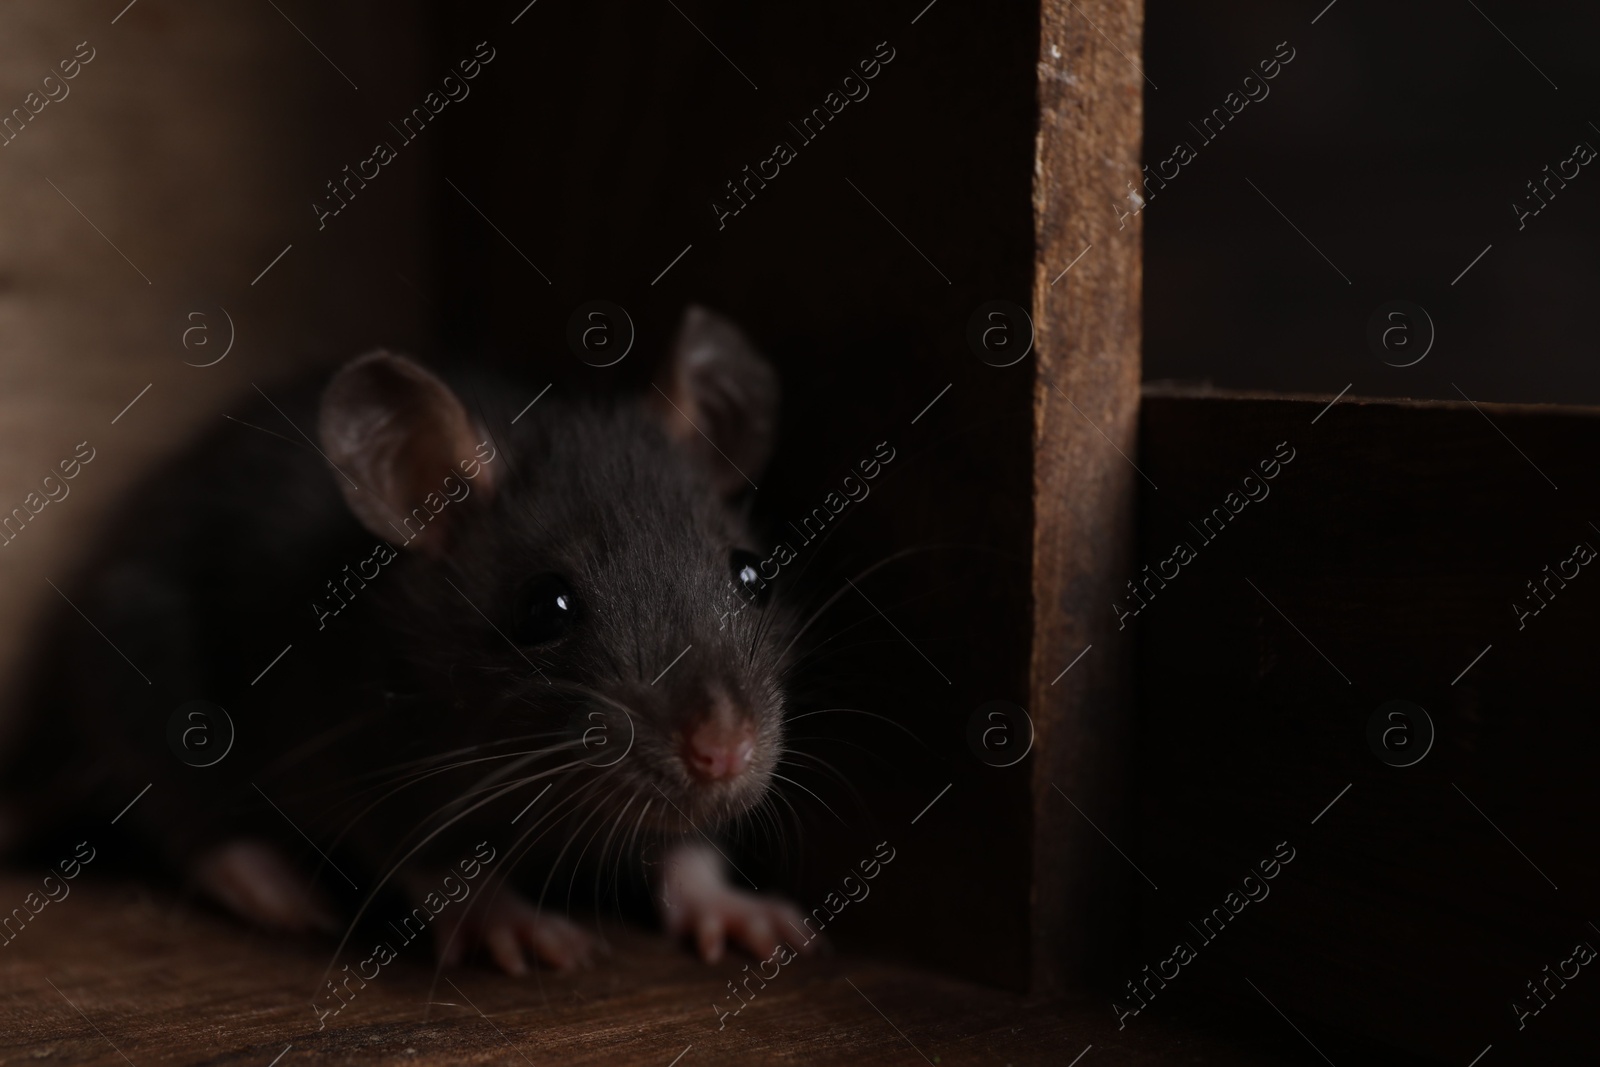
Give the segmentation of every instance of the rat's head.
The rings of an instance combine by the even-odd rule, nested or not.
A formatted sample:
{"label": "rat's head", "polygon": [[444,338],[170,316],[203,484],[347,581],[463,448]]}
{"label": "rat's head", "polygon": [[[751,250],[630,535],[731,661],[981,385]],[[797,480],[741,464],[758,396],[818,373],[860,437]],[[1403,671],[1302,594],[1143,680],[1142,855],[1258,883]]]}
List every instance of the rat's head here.
{"label": "rat's head", "polygon": [[319,430],[327,456],[355,482],[341,485],[352,513],[402,557],[380,577],[390,622],[413,661],[445,689],[455,734],[466,743],[496,745],[505,758],[484,768],[507,784],[563,766],[550,777],[590,791],[593,803],[658,828],[687,829],[738,814],[763,797],[783,745],[783,696],[778,685],[789,629],[767,586],[775,571],[759,551],[734,500],[752,487],[772,449],[779,397],[775,374],[733,325],[694,307],[645,396],[603,405],[546,398],[491,434],[448,386],[413,362],[381,352],[359,358],[338,372],[324,395]]}

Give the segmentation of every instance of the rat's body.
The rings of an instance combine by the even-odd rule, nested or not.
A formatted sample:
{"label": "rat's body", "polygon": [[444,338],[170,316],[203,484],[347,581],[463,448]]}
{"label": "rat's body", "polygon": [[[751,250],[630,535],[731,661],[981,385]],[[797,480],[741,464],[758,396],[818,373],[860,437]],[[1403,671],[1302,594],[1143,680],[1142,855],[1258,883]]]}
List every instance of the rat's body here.
{"label": "rat's body", "polygon": [[[525,399],[478,382],[467,405],[438,379],[404,358],[377,353],[349,363],[322,392],[275,397],[190,451],[132,499],[72,599],[103,637],[70,614],[48,652],[40,733],[57,735],[55,751],[31,754],[31,778],[87,810],[112,813],[150,784],[122,822],[220,902],[253,921],[280,928],[337,927],[383,889],[438,902],[441,874],[476,855],[491,874],[434,929],[445,960],[480,947],[513,974],[532,956],[565,967],[586,956],[589,937],[561,915],[542,912],[503,882],[511,877],[544,898],[553,870],[624,862],[643,839],[668,843],[656,893],[671,932],[692,934],[709,959],[730,939],[762,955],[775,947],[792,908],[727,888],[704,835],[762,801],[782,750],[785,625],[776,607],[730,613],[730,598],[761,593],[741,554],[757,546],[729,499],[770,452],[777,388],[771,372],[730,325],[696,308],[647,397],[569,406],[552,396],[510,423]],[[211,765],[227,730],[217,717],[169,720],[192,699],[222,706],[237,731],[230,750]],[[548,893],[558,913],[571,882]]]}

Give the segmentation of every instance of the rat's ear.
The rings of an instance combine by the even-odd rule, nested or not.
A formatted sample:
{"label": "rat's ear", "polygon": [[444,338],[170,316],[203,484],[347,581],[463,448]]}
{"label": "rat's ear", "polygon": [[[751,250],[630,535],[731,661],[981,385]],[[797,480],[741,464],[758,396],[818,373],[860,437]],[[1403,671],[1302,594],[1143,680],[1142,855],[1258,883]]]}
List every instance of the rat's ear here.
{"label": "rat's ear", "polygon": [[658,371],[650,397],[670,437],[693,454],[711,474],[716,487],[726,496],[734,495],[761,474],[775,443],[780,389],[775,371],[732,322],[698,305],[688,307],[668,359]]}
{"label": "rat's ear", "polygon": [[462,516],[444,510],[459,508],[468,495],[493,493],[495,474],[488,465],[494,454],[454,393],[441,380],[409,359],[378,350],[351,361],[334,376],[322,395],[317,433],[328,458],[345,476],[337,479],[349,508],[369,531],[396,544],[415,546],[435,556],[444,550],[450,525]]}

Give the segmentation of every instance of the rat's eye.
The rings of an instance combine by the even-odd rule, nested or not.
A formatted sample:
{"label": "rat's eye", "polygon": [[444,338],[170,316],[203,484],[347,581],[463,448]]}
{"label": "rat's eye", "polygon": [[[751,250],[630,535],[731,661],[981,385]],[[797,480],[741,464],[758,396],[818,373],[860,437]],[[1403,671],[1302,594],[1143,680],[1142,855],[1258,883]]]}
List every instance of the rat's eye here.
{"label": "rat's eye", "polygon": [[512,635],[521,644],[534,645],[550,642],[565,635],[576,617],[578,606],[576,598],[566,581],[557,574],[547,574],[526,580],[517,591],[513,610]]}
{"label": "rat's eye", "polygon": [[768,582],[761,577],[758,568],[762,560],[755,554],[748,551],[735,549],[731,554],[731,567],[733,580],[736,586],[747,600],[756,604],[764,604],[767,599],[770,586]]}

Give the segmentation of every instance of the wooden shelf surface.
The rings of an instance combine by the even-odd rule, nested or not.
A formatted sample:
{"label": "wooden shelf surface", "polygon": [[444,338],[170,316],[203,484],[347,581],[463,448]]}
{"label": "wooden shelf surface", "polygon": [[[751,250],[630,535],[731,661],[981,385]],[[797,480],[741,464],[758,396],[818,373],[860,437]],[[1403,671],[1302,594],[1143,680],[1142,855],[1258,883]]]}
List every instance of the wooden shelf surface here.
{"label": "wooden shelf surface", "polygon": [[[712,1003],[723,1003],[728,979],[743,975],[744,958],[706,966],[649,932],[606,923],[613,951],[593,969],[568,977],[547,972],[516,981],[476,967],[434,973],[427,947],[418,942],[392,962],[319,1031],[311,998],[332,950],[332,942],[267,935],[134,883],[79,880],[65,899],[48,905],[0,951],[0,1062],[11,1064],[317,1064],[639,1064],[702,1067],[709,1064],[1069,1064],[1091,1044],[1078,1067],[1106,1064],[1271,1064],[1311,1062],[1274,1040],[1289,1056],[1253,1053],[1149,1019],[1120,1031],[1104,998],[1042,1002],[841,954],[791,962],[721,1031]],[[21,902],[41,880],[29,873],[0,875],[0,900]]]}

